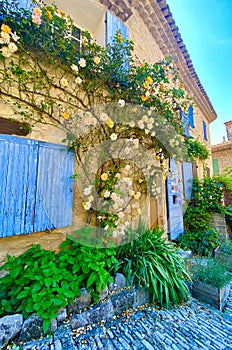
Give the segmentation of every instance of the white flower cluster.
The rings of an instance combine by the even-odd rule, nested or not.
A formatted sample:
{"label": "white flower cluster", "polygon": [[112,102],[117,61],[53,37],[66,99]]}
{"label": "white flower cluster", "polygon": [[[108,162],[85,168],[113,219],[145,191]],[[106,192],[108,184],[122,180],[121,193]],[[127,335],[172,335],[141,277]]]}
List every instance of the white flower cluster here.
{"label": "white flower cluster", "polygon": [[13,33],[8,25],[4,24],[3,23],[1,27],[0,40],[0,44],[3,45],[1,49],[0,50],[3,56],[3,57],[8,58],[12,56],[18,49],[17,45],[15,43],[19,40],[19,36],[17,36],[16,32]]}

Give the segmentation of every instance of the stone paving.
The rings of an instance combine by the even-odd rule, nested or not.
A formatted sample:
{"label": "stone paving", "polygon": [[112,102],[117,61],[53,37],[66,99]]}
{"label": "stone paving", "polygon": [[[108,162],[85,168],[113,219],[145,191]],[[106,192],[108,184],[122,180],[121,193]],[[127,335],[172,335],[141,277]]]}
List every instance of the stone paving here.
{"label": "stone paving", "polygon": [[128,311],[118,317],[100,324],[84,327],[72,331],[68,322],[57,329],[52,337],[28,343],[15,349],[32,350],[88,350],[157,350],[161,349],[170,350],[194,350],[198,349],[211,350],[226,350],[232,349],[232,289],[231,287],[229,301],[224,313],[220,312],[215,309],[192,298],[186,303],[181,306],[168,310],[163,310],[159,309],[154,306],[149,306],[141,308],[136,311]]}

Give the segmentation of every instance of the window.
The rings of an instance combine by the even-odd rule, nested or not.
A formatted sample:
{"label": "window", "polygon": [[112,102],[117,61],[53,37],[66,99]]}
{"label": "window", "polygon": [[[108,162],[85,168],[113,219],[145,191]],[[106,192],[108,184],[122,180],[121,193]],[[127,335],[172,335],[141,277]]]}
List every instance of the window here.
{"label": "window", "polygon": [[55,39],[61,37],[59,36],[63,36],[70,39],[73,44],[75,45],[75,49],[78,51],[80,51],[81,45],[81,28],[74,24],[73,25],[70,29],[64,33],[61,33],[60,27],[64,24],[65,20],[66,19],[62,18],[58,13],[57,15],[53,16],[53,21],[52,30],[51,30],[53,35]]}
{"label": "window", "polygon": [[195,127],[194,123],[194,119],[193,108],[191,104],[188,109],[188,113],[189,125],[193,128]]}
{"label": "window", "polygon": [[214,158],[212,159],[213,163],[213,172],[215,176],[218,175],[219,175],[219,171],[218,158]]}
{"label": "window", "polygon": [[17,121],[5,119],[5,118],[0,117],[0,134],[18,135],[23,136],[27,135],[29,133],[30,125],[26,123],[22,123]]}
{"label": "window", "polygon": [[[127,26],[123,23],[116,17],[109,12],[107,10],[106,17],[106,44],[111,44],[116,33],[119,31],[121,32],[123,38],[127,40],[129,39],[129,30]],[[124,72],[128,70],[129,68],[129,62],[127,62],[128,57],[124,57],[124,62],[122,69]],[[120,72],[118,72],[117,75],[120,75]]]}
{"label": "window", "polygon": [[182,125],[184,129],[183,135],[186,137],[187,137],[191,136],[189,134],[189,120],[188,115],[186,115],[182,110],[180,113],[180,118]]}
{"label": "window", "polygon": [[12,236],[22,234],[41,231],[68,226],[72,224],[73,180],[71,177],[74,172],[74,156],[72,152],[68,152],[65,146],[17,137],[0,134],[0,237]]}
{"label": "window", "polygon": [[205,121],[203,121],[203,136],[205,141],[208,141],[207,132],[207,127]]}

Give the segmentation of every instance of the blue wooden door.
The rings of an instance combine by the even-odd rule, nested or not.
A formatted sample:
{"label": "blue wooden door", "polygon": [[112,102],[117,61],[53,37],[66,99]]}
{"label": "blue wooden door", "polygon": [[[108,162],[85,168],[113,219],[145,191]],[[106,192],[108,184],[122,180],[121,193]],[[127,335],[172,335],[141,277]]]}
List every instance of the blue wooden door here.
{"label": "blue wooden door", "polygon": [[183,217],[182,204],[181,193],[181,189],[179,175],[176,171],[175,161],[171,157],[170,162],[170,172],[167,178],[167,196],[168,218],[168,230],[169,236],[171,240],[175,239],[184,232]]}
{"label": "blue wooden door", "polygon": [[72,218],[73,180],[71,177],[74,171],[74,155],[63,146],[22,138],[4,135],[0,135],[0,237],[3,237],[39,231],[47,229],[57,228],[71,225]]}

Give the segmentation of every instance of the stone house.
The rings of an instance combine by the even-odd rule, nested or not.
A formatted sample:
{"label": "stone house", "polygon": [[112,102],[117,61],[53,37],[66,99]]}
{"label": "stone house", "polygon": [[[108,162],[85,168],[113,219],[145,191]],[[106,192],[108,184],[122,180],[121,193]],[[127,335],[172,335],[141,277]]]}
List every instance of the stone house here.
{"label": "stone house", "polygon": [[231,166],[232,166],[232,121],[229,121],[225,123],[227,134],[228,141],[224,140],[222,143],[211,146],[212,159],[213,163],[213,169],[214,175],[216,175],[221,174],[226,167]]}
{"label": "stone house", "polygon": [[[216,119],[216,114],[210,101],[196,73],[189,55],[171,13],[168,5],[165,0],[148,0],[144,1],[128,0],[113,1],[109,0],[85,0],[79,1],[68,0],[64,1],[56,0],[57,6],[73,17],[78,38],[73,34],[75,40],[81,40],[79,28],[88,30],[92,35],[93,39],[103,46],[109,41],[118,29],[128,38],[134,42],[134,53],[141,59],[151,63],[161,60],[166,56],[174,57],[175,66],[178,68],[180,81],[184,83],[186,91],[193,96],[194,104],[190,106],[186,125],[187,133],[198,139],[210,149],[210,143],[209,124]],[[192,176],[203,177],[203,164],[199,161],[192,167],[192,163],[184,164],[175,164],[171,159],[170,170],[175,176],[167,180],[167,195],[165,200],[151,200],[149,204],[149,214],[150,226],[153,227],[157,224],[167,232],[171,238],[176,238],[183,230],[182,201],[189,198],[189,186]],[[34,233],[30,235],[24,235],[20,233],[12,234],[9,226],[8,237],[0,232],[0,264],[5,258],[6,254],[18,254],[27,249],[33,244],[39,244],[49,249],[56,248],[64,238],[67,231],[66,226],[70,226],[72,218],[67,207],[67,213],[57,215],[64,220],[53,226],[60,228],[50,231],[49,225],[44,224],[40,227],[34,228],[27,232]],[[26,140],[35,147],[41,149],[56,144],[56,148],[52,146],[47,157],[43,161],[45,165],[56,154],[64,134],[59,130],[46,126],[35,126],[30,134],[24,135],[19,124],[10,121],[11,113],[7,108],[0,105],[0,133],[11,135],[3,138],[3,142],[10,142],[16,140],[14,135],[20,135],[20,140]],[[67,171],[71,176],[73,167],[68,157],[64,162]],[[74,192],[74,197],[69,194],[68,200],[77,205],[79,199]],[[22,6],[29,8],[31,0],[26,1],[20,1]],[[42,182],[47,189],[49,186],[49,181],[44,178]],[[81,210],[76,209],[75,216],[82,215]],[[68,181],[67,185],[72,193],[72,183]],[[50,4],[54,2],[48,0],[45,4]],[[57,186],[54,181],[51,186]],[[211,168],[210,161],[207,167]],[[20,149],[20,141],[17,141]],[[20,152],[16,150],[15,155]],[[46,222],[47,218],[42,218]]]}
{"label": "stone house", "polygon": [[[232,167],[232,121],[229,121],[225,123],[227,134],[227,142],[225,139],[222,143],[211,146],[212,161],[213,167],[213,173],[214,175],[218,175],[222,174],[224,170],[228,167]],[[232,195],[230,191],[231,190],[226,189],[224,192],[224,201],[226,206],[232,204]]]}

